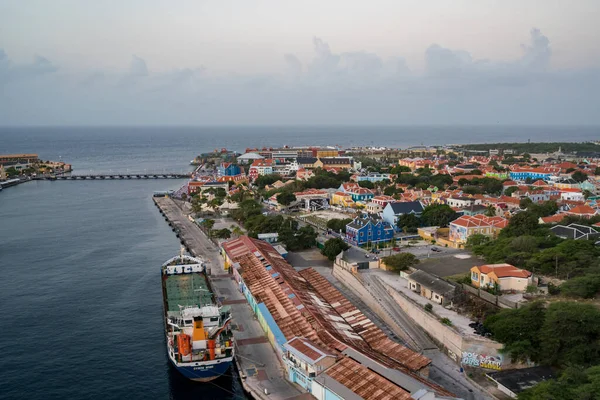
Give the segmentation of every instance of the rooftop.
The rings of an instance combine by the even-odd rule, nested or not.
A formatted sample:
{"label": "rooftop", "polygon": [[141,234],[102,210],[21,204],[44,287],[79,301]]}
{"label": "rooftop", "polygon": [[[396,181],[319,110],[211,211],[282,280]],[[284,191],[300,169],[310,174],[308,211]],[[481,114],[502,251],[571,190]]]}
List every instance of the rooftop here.
{"label": "rooftop", "polygon": [[509,264],[504,263],[502,264],[492,264],[479,266],[473,268],[478,268],[481,273],[488,274],[493,272],[498,278],[513,277],[526,278],[532,275],[530,271],[520,269],[514,266]]}
{"label": "rooftop", "polygon": [[438,294],[444,295],[451,294],[456,290],[455,286],[445,281],[434,275],[428,273],[422,270],[418,270],[410,274],[407,278],[408,280],[416,282]]}
{"label": "rooftop", "polygon": [[538,366],[538,367],[519,369],[513,369],[490,373],[486,375],[499,384],[507,388],[513,393],[518,394],[526,389],[530,388],[543,381],[553,378],[554,374],[549,367]]}

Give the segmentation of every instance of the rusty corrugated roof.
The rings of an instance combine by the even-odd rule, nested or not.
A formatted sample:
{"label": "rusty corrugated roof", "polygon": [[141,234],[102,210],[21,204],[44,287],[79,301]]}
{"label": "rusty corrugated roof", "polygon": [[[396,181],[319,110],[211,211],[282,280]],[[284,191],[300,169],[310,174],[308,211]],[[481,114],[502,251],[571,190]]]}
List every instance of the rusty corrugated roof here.
{"label": "rusty corrugated roof", "polygon": [[[420,376],[418,371],[428,366],[432,360],[393,341],[322,276],[310,267],[298,273],[268,242],[246,237],[242,237],[238,239],[246,238],[235,244],[223,248],[236,254],[234,260],[240,264],[239,272],[250,291],[258,302],[263,302],[266,306],[285,337],[289,340],[295,337],[303,337],[337,355],[349,347],[388,368],[392,368],[410,376],[439,393],[445,395],[452,395],[441,387]],[[244,247],[245,255],[238,254]],[[342,363],[340,373],[344,374]],[[375,399],[387,397],[367,397]],[[386,379],[376,374],[381,379]]]}
{"label": "rusty corrugated roof", "polygon": [[366,400],[411,400],[411,394],[395,384],[350,358],[345,357],[325,371],[327,375],[361,397]]}

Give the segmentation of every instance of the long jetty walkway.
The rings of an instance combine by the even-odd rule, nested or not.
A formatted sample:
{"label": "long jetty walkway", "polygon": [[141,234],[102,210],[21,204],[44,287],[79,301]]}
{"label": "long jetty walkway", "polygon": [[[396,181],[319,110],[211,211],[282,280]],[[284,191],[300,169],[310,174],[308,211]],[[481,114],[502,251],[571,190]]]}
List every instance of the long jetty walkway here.
{"label": "long jetty walkway", "polygon": [[182,179],[189,178],[191,174],[175,173],[158,173],[154,174],[152,173],[130,174],[114,174],[110,173],[108,174],[89,174],[67,175],[45,176],[38,178],[33,178],[40,180],[113,180],[123,180],[130,179],[128,180],[143,179]]}
{"label": "long jetty walkway", "polygon": [[177,233],[182,243],[193,256],[198,256],[204,259],[210,269],[209,281],[216,292],[215,295],[223,305],[231,305],[233,320],[233,332],[236,344],[236,362],[241,375],[243,388],[255,399],[299,400],[312,398],[284,378],[285,371],[281,361],[277,356],[246,300],[239,290],[233,276],[224,270],[223,261],[216,246],[206,236],[195,223],[190,220],[187,213],[183,208],[183,204],[167,197],[154,197],[154,202],[169,223]]}

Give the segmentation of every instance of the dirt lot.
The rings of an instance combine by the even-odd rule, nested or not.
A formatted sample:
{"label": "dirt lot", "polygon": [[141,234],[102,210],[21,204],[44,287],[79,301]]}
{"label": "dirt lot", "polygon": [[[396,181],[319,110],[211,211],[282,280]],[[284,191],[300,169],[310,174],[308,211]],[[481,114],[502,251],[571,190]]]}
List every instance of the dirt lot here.
{"label": "dirt lot", "polygon": [[314,248],[297,252],[289,252],[288,255],[287,260],[292,266],[296,268],[319,267],[331,267],[331,262],[325,257],[320,253],[319,249]]}
{"label": "dirt lot", "polygon": [[[423,259],[422,258],[420,263],[414,267],[441,277],[445,277],[455,275],[468,273],[472,266],[484,264],[483,261],[474,256],[463,259],[452,256],[446,256],[446,257]],[[433,253],[431,257],[435,257]]]}

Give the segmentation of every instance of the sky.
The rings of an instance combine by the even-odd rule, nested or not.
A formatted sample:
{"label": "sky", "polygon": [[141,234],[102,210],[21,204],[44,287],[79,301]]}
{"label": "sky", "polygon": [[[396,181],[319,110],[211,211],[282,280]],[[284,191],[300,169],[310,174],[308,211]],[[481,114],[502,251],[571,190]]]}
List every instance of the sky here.
{"label": "sky", "polygon": [[0,125],[183,125],[466,124],[600,125],[600,0],[372,0],[368,1],[344,0],[170,0],[0,0]]}

